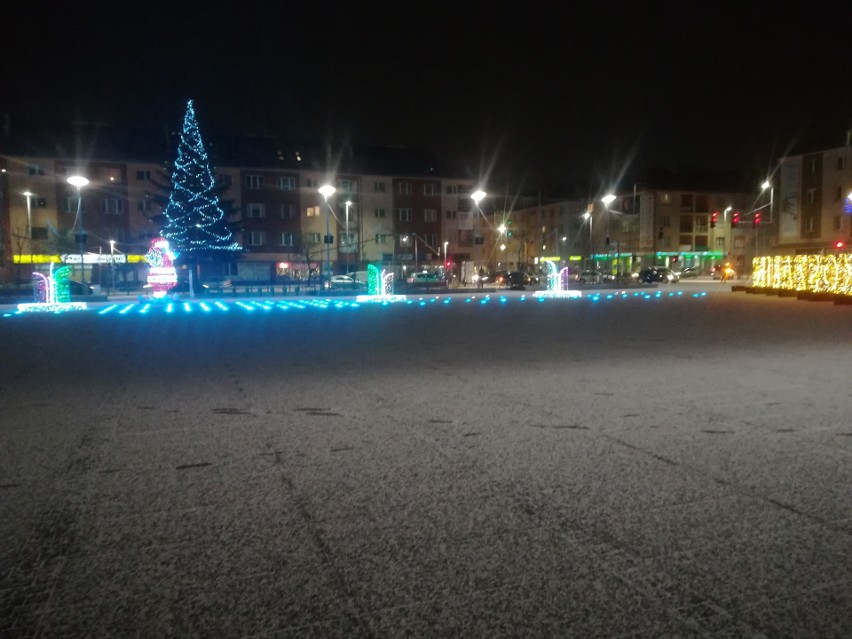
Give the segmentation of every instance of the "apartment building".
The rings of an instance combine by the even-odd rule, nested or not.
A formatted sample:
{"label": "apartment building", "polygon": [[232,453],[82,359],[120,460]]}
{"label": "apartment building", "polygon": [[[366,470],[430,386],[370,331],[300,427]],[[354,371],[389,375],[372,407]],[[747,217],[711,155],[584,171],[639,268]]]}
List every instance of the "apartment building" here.
{"label": "apartment building", "polygon": [[840,243],[846,247],[852,240],[852,131],[849,131],[845,146],[787,156],[781,159],[775,181],[773,214],[777,217],[777,253],[786,255],[816,253],[832,250]]}
{"label": "apartment building", "polygon": [[[243,250],[237,261],[206,274],[212,278],[270,282],[282,277],[302,278],[324,272],[340,273],[364,270],[369,262],[399,272],[439,268],[447,254],[463,254],[471,237],[470,179],[465,179],[424,151],[378,147],[348,148],[336,154],[321,145],[298,145],[270,139],[211,139],[207,143],[221,206]],[[170,187],[166,165],[174,159],[178,141],[176,135],[148,136],[144,151],[134,158],[136,137],[116,131],[108,135],[64,131],[47,140],[0,138],[0,242],[3,280],[28,279],[31,270],[47,270],[51,264],[70,264],[81,270],[76,276],[95,283],[114,276],[130,289],[144,284],[147,266],[144,260],[151,239],[159,235]],[[78,191],[66,181],[70,175],[84,175],[90,182]],[[333,194],[325,198],[318,190],[325,183],[336,187]],[[75,147],[64,141],[72,137],[85,140]]]}

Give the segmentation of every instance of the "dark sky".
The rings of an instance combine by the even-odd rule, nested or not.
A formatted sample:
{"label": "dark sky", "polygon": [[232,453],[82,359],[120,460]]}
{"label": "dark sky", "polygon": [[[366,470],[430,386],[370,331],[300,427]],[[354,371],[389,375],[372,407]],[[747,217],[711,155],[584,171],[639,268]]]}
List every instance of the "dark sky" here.
{"label": "dark sky", "polygon": [[783,9],[780,3],[553,3],[406,3],[383,5],[275,2],[186,3],[175,0],[168,9],[145,3],[70,5],[64,12],[52,3],[21,4],[20,28],[9,24],[1,106],[14,120],[81,119],[160,128],[178,128],[185,98],[194,97],[203,132],[270,133],[296,138],[424,147],[481,175],[493,166],[494,175],[530,186],[541,181],[595,175],[607,180],[651,165],[764,170],[790,145],[809,141],[842,144],[845,129],[852,127],[852,11],[847,3],[806,2]]}

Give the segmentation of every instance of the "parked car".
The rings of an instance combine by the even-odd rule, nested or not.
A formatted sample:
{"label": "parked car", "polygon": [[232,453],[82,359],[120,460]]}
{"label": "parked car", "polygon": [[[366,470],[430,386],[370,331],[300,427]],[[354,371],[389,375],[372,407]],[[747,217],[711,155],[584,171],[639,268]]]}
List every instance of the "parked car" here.
{"label": "parked car", "polygon": [[414,287],[437,288],[442,288],[447,287],[447,280],[438,273],[422,272],[417,272],[411,274],[406,280],[408,285]]}
{"label": "parked car", "polygon": [[531,274],[527,273],[524,274],[525,280],[525,284],[529,286],[535,286],[540,284],[540,279],[538,276]]}
{"label": "parked car", "polygon": [[681,279],[687,278],[692,278],[697,277],[701,274],[701,270],[696,266],[692,266],[682,269],[678,274]]}
{"label": "parked car", "polygon": [[612,282],[616,279],[611,273],[604,273],[599,271],[589,270],[584,270],[577,273],[573,276],[573,280],[581,284],[590,283]]}
{"label": "parked car", "polygon": [[326,288],[335,289],[353,289],[358,285],[353,277],[346,275],[332,275],[328,282],[326,284]]}
{"label": "parked car", "polygon": [[667,267],[648,267],[638,272],[638,279],[643,282],[650,283],[654,282],[671,283],[679,282],[679,275]]}
{"label": "parked car", "polygon": [[494,274],[494,282],[499,285],[515,290],[525,290],[527,283],[527,278],[524,273],[515,271],[511,272],[500,271]]}
{"label": "parked car", "polygon": [[77,296],[85,296],[92,295],[94,291],[93,287],[87,283],[69,279],[68,281],[69,291],[70,295]]}

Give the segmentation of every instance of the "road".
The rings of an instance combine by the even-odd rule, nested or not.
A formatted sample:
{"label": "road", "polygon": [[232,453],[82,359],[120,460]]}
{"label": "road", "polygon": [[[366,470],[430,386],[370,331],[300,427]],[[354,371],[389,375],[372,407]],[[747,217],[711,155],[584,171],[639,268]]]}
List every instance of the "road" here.
{"label": "road", "polygon": [[0,637],[194,636],[250,637],[785,636],[849,637],[852,633],[852,499],[849,357],[852,332],[849,307],[727,292],[715,282],[659,288],[661,295],[538,301],[528,294],[428,297],[410,304],[350,306],[348,301],[207,306],[121,306],[62,315],[0,317]]}

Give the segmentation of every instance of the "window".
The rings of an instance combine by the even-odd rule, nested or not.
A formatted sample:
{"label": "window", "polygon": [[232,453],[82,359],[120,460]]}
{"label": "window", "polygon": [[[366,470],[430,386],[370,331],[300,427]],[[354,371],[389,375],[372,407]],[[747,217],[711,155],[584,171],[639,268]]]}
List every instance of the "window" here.
{"label": "window", "polygon": [[424,195],[428,196],[432,196],[438,194],[438,190],[435,184],[424,184]]}
{"label": "window", "polygon": [[294,246],[294,238],[293,233],[289,232],[281,232],[280,235],[279,242],[280,246],[285,247],[290,247]]}
{"label": "window", "polygon": [[227,174],[222,174],[216,177],[216,183],[224,187],[226,188],[230,188],[232,184],[232,176]]}
{"label": "window", "polygon": [[458,186],[456,185],[447,185],[446,190],[446,194],[448,194],[453,195],[458,193]]}
{"label": "window", "polygon": [[806,194],[806,199],[807,203],[811,203],[812,204],[816,202],[816,188],[808,188]]}
{"label": "window", "polygon": [[303,234],[303,240],[305,244],[309,246],[319,244],[321,241],[321,237],[320,233],[315,233],[307,233]]}
{"label": "window", "polygon": [[686,215],[680,217],[680,233],[693,233],[693,225],[694,221],[692,216]]}
{"label": "window", "polygon": [[148,170],[136,170],[136,180],[141,181],[151,181],[150,171]]}
{"label": "window", "polygon": [[681,211],[685,211],[688,212],[693,210],[694,204],[694,198],[692,194],[681,194],[680,199],[680,203]]}
{"label": "window", "polygon": [[840,186],[838,186],[837,188],[836,186],[835,197],[835,202],[841,201],[842,197],[842,190]]}
{"label": "window", "polygon": [[745,243],[745,237],[743,236],[738,236],[733,239],[733,244],[734,248],[738,248],[740,249],[744,247]]}
{"label": "window", "polygon": [[32,237],[33,240],[48,240],[48,229],[45,227],[31,227]]}
{"label": "window", "polygon": [[430,246],[434,248],[438,246],[438,238],[436,234],[430,234],[426,236],[426,238]]}
{"label": "window", "polygon": [[484,243],[484,237],[480,236],[476,236],[475,238],[474,236],[474,244],[479,245],[485,244]]}
{"label": "window", "polygon": [[692,242],[692,236],[690,235],[680,235],[679,238],[679,244],[682,246],[690,246],[691,248]]}
{"label": "window", "polygon": [[399,221],[411,221],[412,213],[411,208],[398,208],[398,217]]}
{"label": "window", "polygon": [[385,182],[377,181],[378,182],[374,182],[374,192],[385,192],[386,190],[386,184]]}
{"label": "window", "polygon": [[424,222],[435,222],[437,219],[437,211],[434,209],[424,209]]}
{"label": "window", "polygon": [[246,205],[247,217],[250,218],[262,218],[266,217],[265,203],[249,203]]}
{"label": "window", "polygon": [[318,180],[315,178],[311,178],[309,177],[305,179],[305,181],[306,187],[311,188],[318,188]]}
{"label": "window", "polygon": [[841,216],[837,215],[836,215],[834,216],[833,217],[833,230],[837,231],[841,229]]}
{"label": "window", "polygon": [[307,207],[306,212],[306,216],[309,217],[319,217],[320,213],[320,207],[318,206],[314,206],[312,207]]}
{"label": "window", "polygon": [[31,198],[31,208],[47,208],[47,198],[40,197]]}
{"label": "window", "polygon": [[282,191],[293,191],[295,188],[295,178],[291,176],[279,176],[278,179],[278,189]]}
{"label": "window", "polygon": [[376,208],[375,211],[375,217],[379,218],[383,218],[387,215],[384,208]]}
{"label": "window", "polygon": [[266,233],[263,231],[252,231],[247,233],[247,242],[249,246],[261,246],[265,245],[266,241]]}
{"label": "window", "polygon": [[[62,208],[63,212],[68,213],[76,213],[78,205],[78,197],[67,197],[62,199]],[[79,200],[80,206],[80,211],[85,214],[85,200]]]}
{"label": "window", "polygon": [[358,242],[357,233],[346,233],[344,232],[339,234],[340,236],[340,243],[341,247],[348,247],[348,250],[344,252],[352,252],[355,250],[350,247],[356,246]]}
{"label": "window", "polygon": [[838,156],[837,159],[836,166],[837,170],[843,170],[845,166],[845,160],[844,156]]}
{"label": "window", "polygon": [[123,213],[123,202],[121,199],[113,198],[106,198],[101,200],[101,212],[107,214],[118,214]]}
{"label": "window", "polygon": [[660,196],[660,203],[663,204],[671,204],[672,200],[670,194],[666,193],[665,193]]}
{"label": "window", "polygon": [[340,190],[346,193],[353,193],[357,192],[357,183],[347,179],[345,180],[339,180],[339,186]]}
{"label": "window", "polygon": [[153,208],[153,204],[152,200],[148,199],[141,199],[137,201],[136,211],[150,212]]}
{"label": "window", "polygon": [[457,217],[457,212],[454,210],[447,210],[446,213],[446,218],[449,219],[456,219]]}
{"label": "window", "polygon": [[246,175],[246,188],[256,190],[262,189],[264,185],[264,177],[261,175],[248,174],[250,175]]}
{"label": "window", "polygon": [[281,219],[289,219],[293,218],[294,214],[294,208],[292,204],[284,203],[280,205],[279,213]]}
{"label": "window", "polygon": [[376,244],[382,245],[387,243],[387,234],[376,234],[375,236],[375,240]]}
{"label": "window", "polygon": [[719,237],[715,238],[715,244],[716,248],[725,248],[725,237]]}
{"label": "window", "polygon": [[817,161],[816,159],[812,159],[808,161],[808,163],[809,171],[811,175],[815,175],[817,172]]}
{"label": "window", "polygon": [[813,233],[815,229],[815,218],[813,217],[808,217],[807,219],[806,217],[805,232],[808,233]]}
{"label": "window", "polygon": [[666,227],[672,226],[671,225],[669,216],[661,216],[660,221],[660,225]]}
{"label": "window", "polygon": [[33,164],[28,166],[28,176],[45,176],[45,169],[43,165]]}
{"label": "window", "polygon": [[709,210],[708,203],[708,199],[707,195],[696,195],[695,198],[695,210],[698,212],[706,212]]}
{"label": "window", "polygon": [[397,193],[401,195],[411,195],[412,191],[412,187],[411,183],[403,182],[397,183]]}

